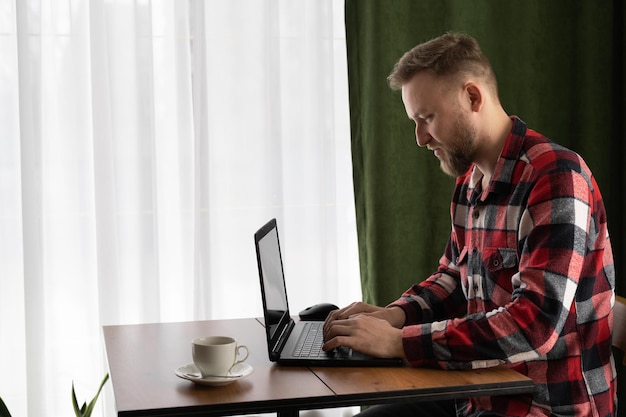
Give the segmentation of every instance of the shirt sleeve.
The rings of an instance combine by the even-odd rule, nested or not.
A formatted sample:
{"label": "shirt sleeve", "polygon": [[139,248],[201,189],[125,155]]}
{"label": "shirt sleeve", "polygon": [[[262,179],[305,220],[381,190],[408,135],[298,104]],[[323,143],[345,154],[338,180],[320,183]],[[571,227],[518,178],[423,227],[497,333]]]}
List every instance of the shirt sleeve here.
{"label": "shirt sleeve", "polygon": [[454,234],[452,234],[446,246],[444,254],[440,259],[438,270],[424,281],[414,285],[402,294],[401,298],[389,305],[402,308],[406,316],[405,326],[442,320],[465,315],[467,311],[466,299],[461,287],[459,273],[459,268],[455,265],[458,258],[458,251]]}

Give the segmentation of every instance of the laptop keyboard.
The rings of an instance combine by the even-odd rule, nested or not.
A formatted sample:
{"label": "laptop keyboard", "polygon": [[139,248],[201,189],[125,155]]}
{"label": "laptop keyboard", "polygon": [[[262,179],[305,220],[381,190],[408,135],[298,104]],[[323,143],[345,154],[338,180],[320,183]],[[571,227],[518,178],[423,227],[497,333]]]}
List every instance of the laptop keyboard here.
{"label": "laptop keyboard", "polygon": [[299,357],[319,357],[321,353],[323,356],[325,351],[322,351],[323,339],[323,326],[324,322],[314,322],[310,323],[306,323],[303,331],[294,351],[293,355]]}
{"label": "laptop keyboard", "polygon": [[340,348],[327,352],[322,350],[323,343],[323,328],[324,322],[320,321],[321,322],[306,322],[302,334],[293,352],[293,356],[306,358],[323,357],[350,357],[351,350],[348,348]]}

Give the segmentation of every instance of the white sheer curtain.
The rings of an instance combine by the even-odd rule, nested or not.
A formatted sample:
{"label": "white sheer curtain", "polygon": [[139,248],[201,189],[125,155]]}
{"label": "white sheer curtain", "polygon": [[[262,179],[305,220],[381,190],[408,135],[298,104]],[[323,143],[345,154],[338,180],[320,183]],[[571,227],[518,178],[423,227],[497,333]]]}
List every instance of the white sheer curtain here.
{"label": "white sheer curtain", "polygon": [[[0,333],[0,394],[15,417],[72,415],[70,395],[73,380],[80,402],[91,398],[106,370],[101,325],[257,316],[262,314],[252,233],[273,216],[278,218],[292,311],[326,300],[342,305],[360,297],[352,185],[342,0],[54,0],[0,0]],[[110,382],[101,397],[101,414],[114,415]]]}

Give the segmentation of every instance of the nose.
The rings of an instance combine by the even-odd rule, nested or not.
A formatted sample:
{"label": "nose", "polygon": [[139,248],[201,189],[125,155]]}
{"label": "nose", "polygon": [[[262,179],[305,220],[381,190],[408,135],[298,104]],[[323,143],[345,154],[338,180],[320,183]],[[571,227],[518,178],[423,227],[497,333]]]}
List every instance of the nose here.
{"label": "nose", "polygon": [[423,147],[427,145],[430,142],[431,138],[427,130],[421,122],[417,122],[415,130],[416,142],[418,146]]}

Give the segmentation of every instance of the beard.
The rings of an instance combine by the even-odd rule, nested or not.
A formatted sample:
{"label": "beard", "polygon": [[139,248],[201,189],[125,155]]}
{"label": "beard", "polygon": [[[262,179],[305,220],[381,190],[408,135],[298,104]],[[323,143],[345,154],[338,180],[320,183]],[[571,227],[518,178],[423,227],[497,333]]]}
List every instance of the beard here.
{"label": "beard", "polygon": [[456,177],[460,176],[466,173],[473,164],[473,159],[475,155],[477,146],[476,145],[477,132],[466,120],[461,113],[459,114],[453,126],[452,137],[451,143],[449,148],[444,154],[440,162],[440,166],[443,172],[451,176]]}

